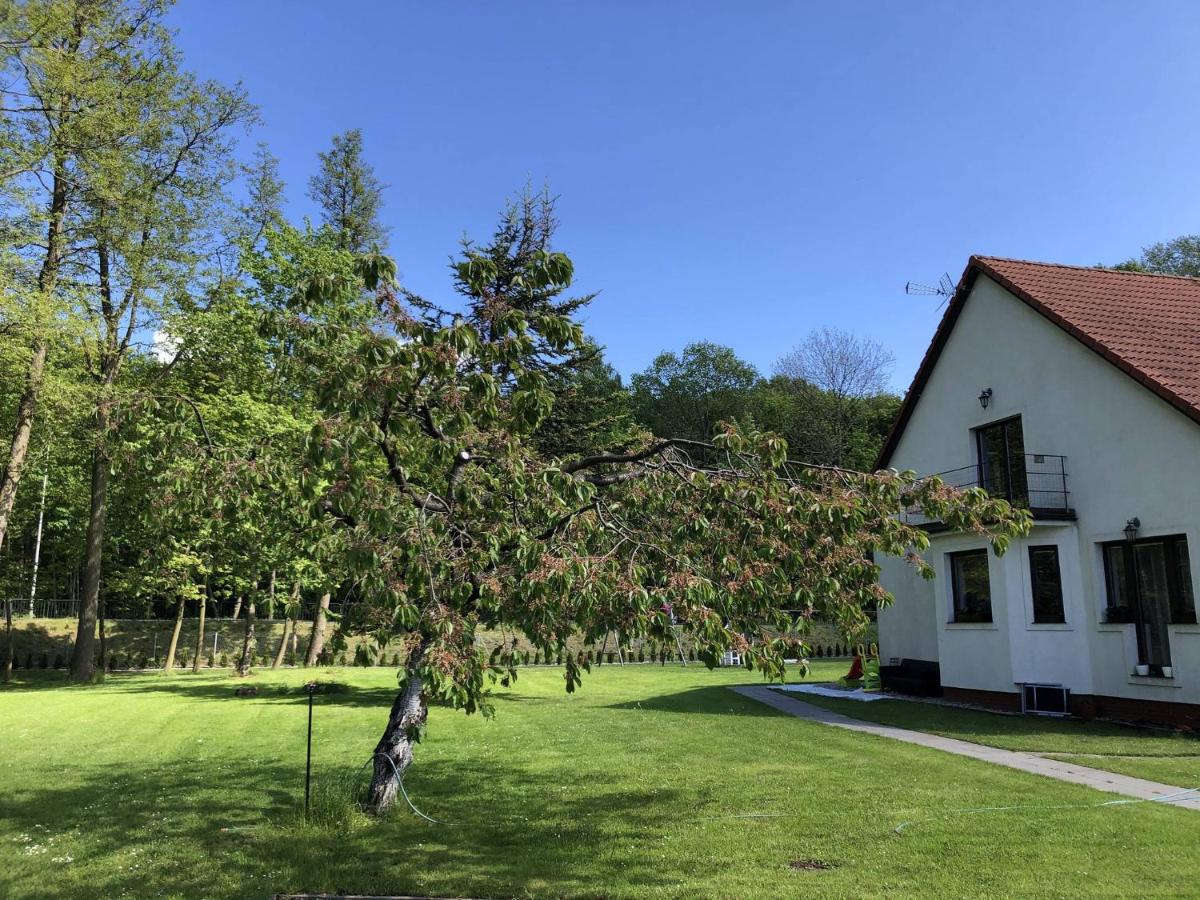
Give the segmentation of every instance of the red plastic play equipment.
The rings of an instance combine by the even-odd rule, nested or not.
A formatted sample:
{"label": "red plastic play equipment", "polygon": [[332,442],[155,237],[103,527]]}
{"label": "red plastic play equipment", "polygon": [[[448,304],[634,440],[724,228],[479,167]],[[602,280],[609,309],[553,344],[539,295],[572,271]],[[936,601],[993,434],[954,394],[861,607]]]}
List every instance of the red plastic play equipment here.
{"label": "red plastic play equipment", "polygon": [[863,660],[861,654],[855,654],[851,667],[845,678],[846,681],[857,681],[862,679],[864,671],[863,666]]}

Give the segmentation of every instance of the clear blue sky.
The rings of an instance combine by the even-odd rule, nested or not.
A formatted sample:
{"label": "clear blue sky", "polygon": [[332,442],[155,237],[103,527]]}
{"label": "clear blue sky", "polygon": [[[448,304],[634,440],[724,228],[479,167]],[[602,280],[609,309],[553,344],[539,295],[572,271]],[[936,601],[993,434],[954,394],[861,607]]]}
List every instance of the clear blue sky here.
{"label": "clear blue sky", "polygon": [[657,352],[704,338],[727,344],[763,371],[815,326],[838,326],[872,337],[894,350],[896,387],[906,387],[936,324],[938,298],[904,296],[904,282],[959,275],[972,252],[1082,264],[1120,261],[1152,242],[1200,229],[1200,3],[1186,2],[675,2],[364,2],[360,0],[182,0],[171,16],[190,67],[204,76],[244,82],[266,120],[256,133],[281,159],[294,215],[312,211],[303,193],[317,154],[335,132],[359,126],[386,193],[392,252],[410,289],[447,298],[446,260],[462,233],[485,237],[504,198],[530,180],[560,194],[560,247],[575,258],[580,288],[602,291],[586,322],[622,374],[642,369]]}

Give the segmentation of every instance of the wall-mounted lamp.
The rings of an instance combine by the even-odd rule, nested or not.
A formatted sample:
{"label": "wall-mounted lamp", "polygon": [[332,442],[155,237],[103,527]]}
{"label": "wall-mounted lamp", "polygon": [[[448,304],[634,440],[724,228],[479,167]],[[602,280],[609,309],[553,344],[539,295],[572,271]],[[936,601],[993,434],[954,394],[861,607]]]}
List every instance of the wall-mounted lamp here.
{"label": "wall-mounted lamp", "polygon": [[1127,541],[1132,543],[1136,538],[1141,523],[1139,517],[1133,517],[1128,520],[1123,530]]}
{"label": "wall-mounted lamp", "polygon": [[982,408],[986,410],[989,405],[993,392],[990,387],[983,389],[978,398],[978,399]]}

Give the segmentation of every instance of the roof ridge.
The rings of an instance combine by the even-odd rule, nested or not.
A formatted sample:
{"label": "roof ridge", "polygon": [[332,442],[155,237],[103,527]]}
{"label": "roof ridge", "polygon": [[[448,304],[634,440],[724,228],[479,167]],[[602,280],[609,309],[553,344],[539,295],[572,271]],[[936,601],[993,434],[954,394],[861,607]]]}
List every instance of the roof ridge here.
{"label": "roof ridge", "polygon": [[1151,272],[1129,270],[1100,265],[1090,266],[1040,261],[1020,258],[998,256],[978,254],[973,254],[971,258],[985,262],[990,261],[1015,263],[1060,269],[1067,269],[1091,272],[1102,272],[1120,275],[1173,279],[1182,280],[1193,283],[1200,283],[1200,277]]}

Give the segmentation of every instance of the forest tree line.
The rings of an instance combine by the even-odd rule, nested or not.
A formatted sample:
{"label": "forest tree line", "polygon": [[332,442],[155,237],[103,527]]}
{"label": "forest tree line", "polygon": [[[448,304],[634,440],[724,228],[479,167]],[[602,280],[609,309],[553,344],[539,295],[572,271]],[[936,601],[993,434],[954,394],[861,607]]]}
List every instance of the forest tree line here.
{"label": "forest tree line", "polygon": [[[12,85],[0,135],[0,190],[4,263],[0,299],[0,433],[5,435],[0,506],[0,594],[27,613],[35,597],[80,600],[98,618],[170,617],[183,608],[244,612],[261,595],[257,614],[285,615],[352,594],[353,584],[315,562],[323,535],[305,533],[300,500],[279,483],[273,496],[212,464],[211,449],[262,449],[262,470],[295,458],[317,415],[304,373],[286,363],[288,337],[271,334],[269,318],[288,302],[283,290],[300,269],[349,269],[353,255],[389,249],[383,223],[384,187],[366,156],[360,130],[335,136],[303,190],[317,211],[317,221],[289,222],[277,158],[260,145],[249,162],[239,161],[238,142],[258,116],[242,89],[199,80],[183,67],[156,2],[83,6],[48,3],[5,6],[6,66]],[[556,408],[535,435],[542,451],[562,458],[585,447],[629,448],[648,432],[707,441],[721,421],[742,421],[785,436],[794,456],[815,462],[868,469],[900,400],[886,389],[890,355],[882,348],[844,333],[816,330],[765,376],[725,346],[703,342],[663,353],[625,383],[593,342],[549,370]],[[479,252],[515,271],[534,254],[552,251],[557,223],[552,195],[526,190],[502,208],[495,232],[481,245],[463,244],[462,257]],[[553,289],[546,296],[567,315],[587,305],[593,297],[557,298]],[[350,316],[361,297],[341,298]]]}

